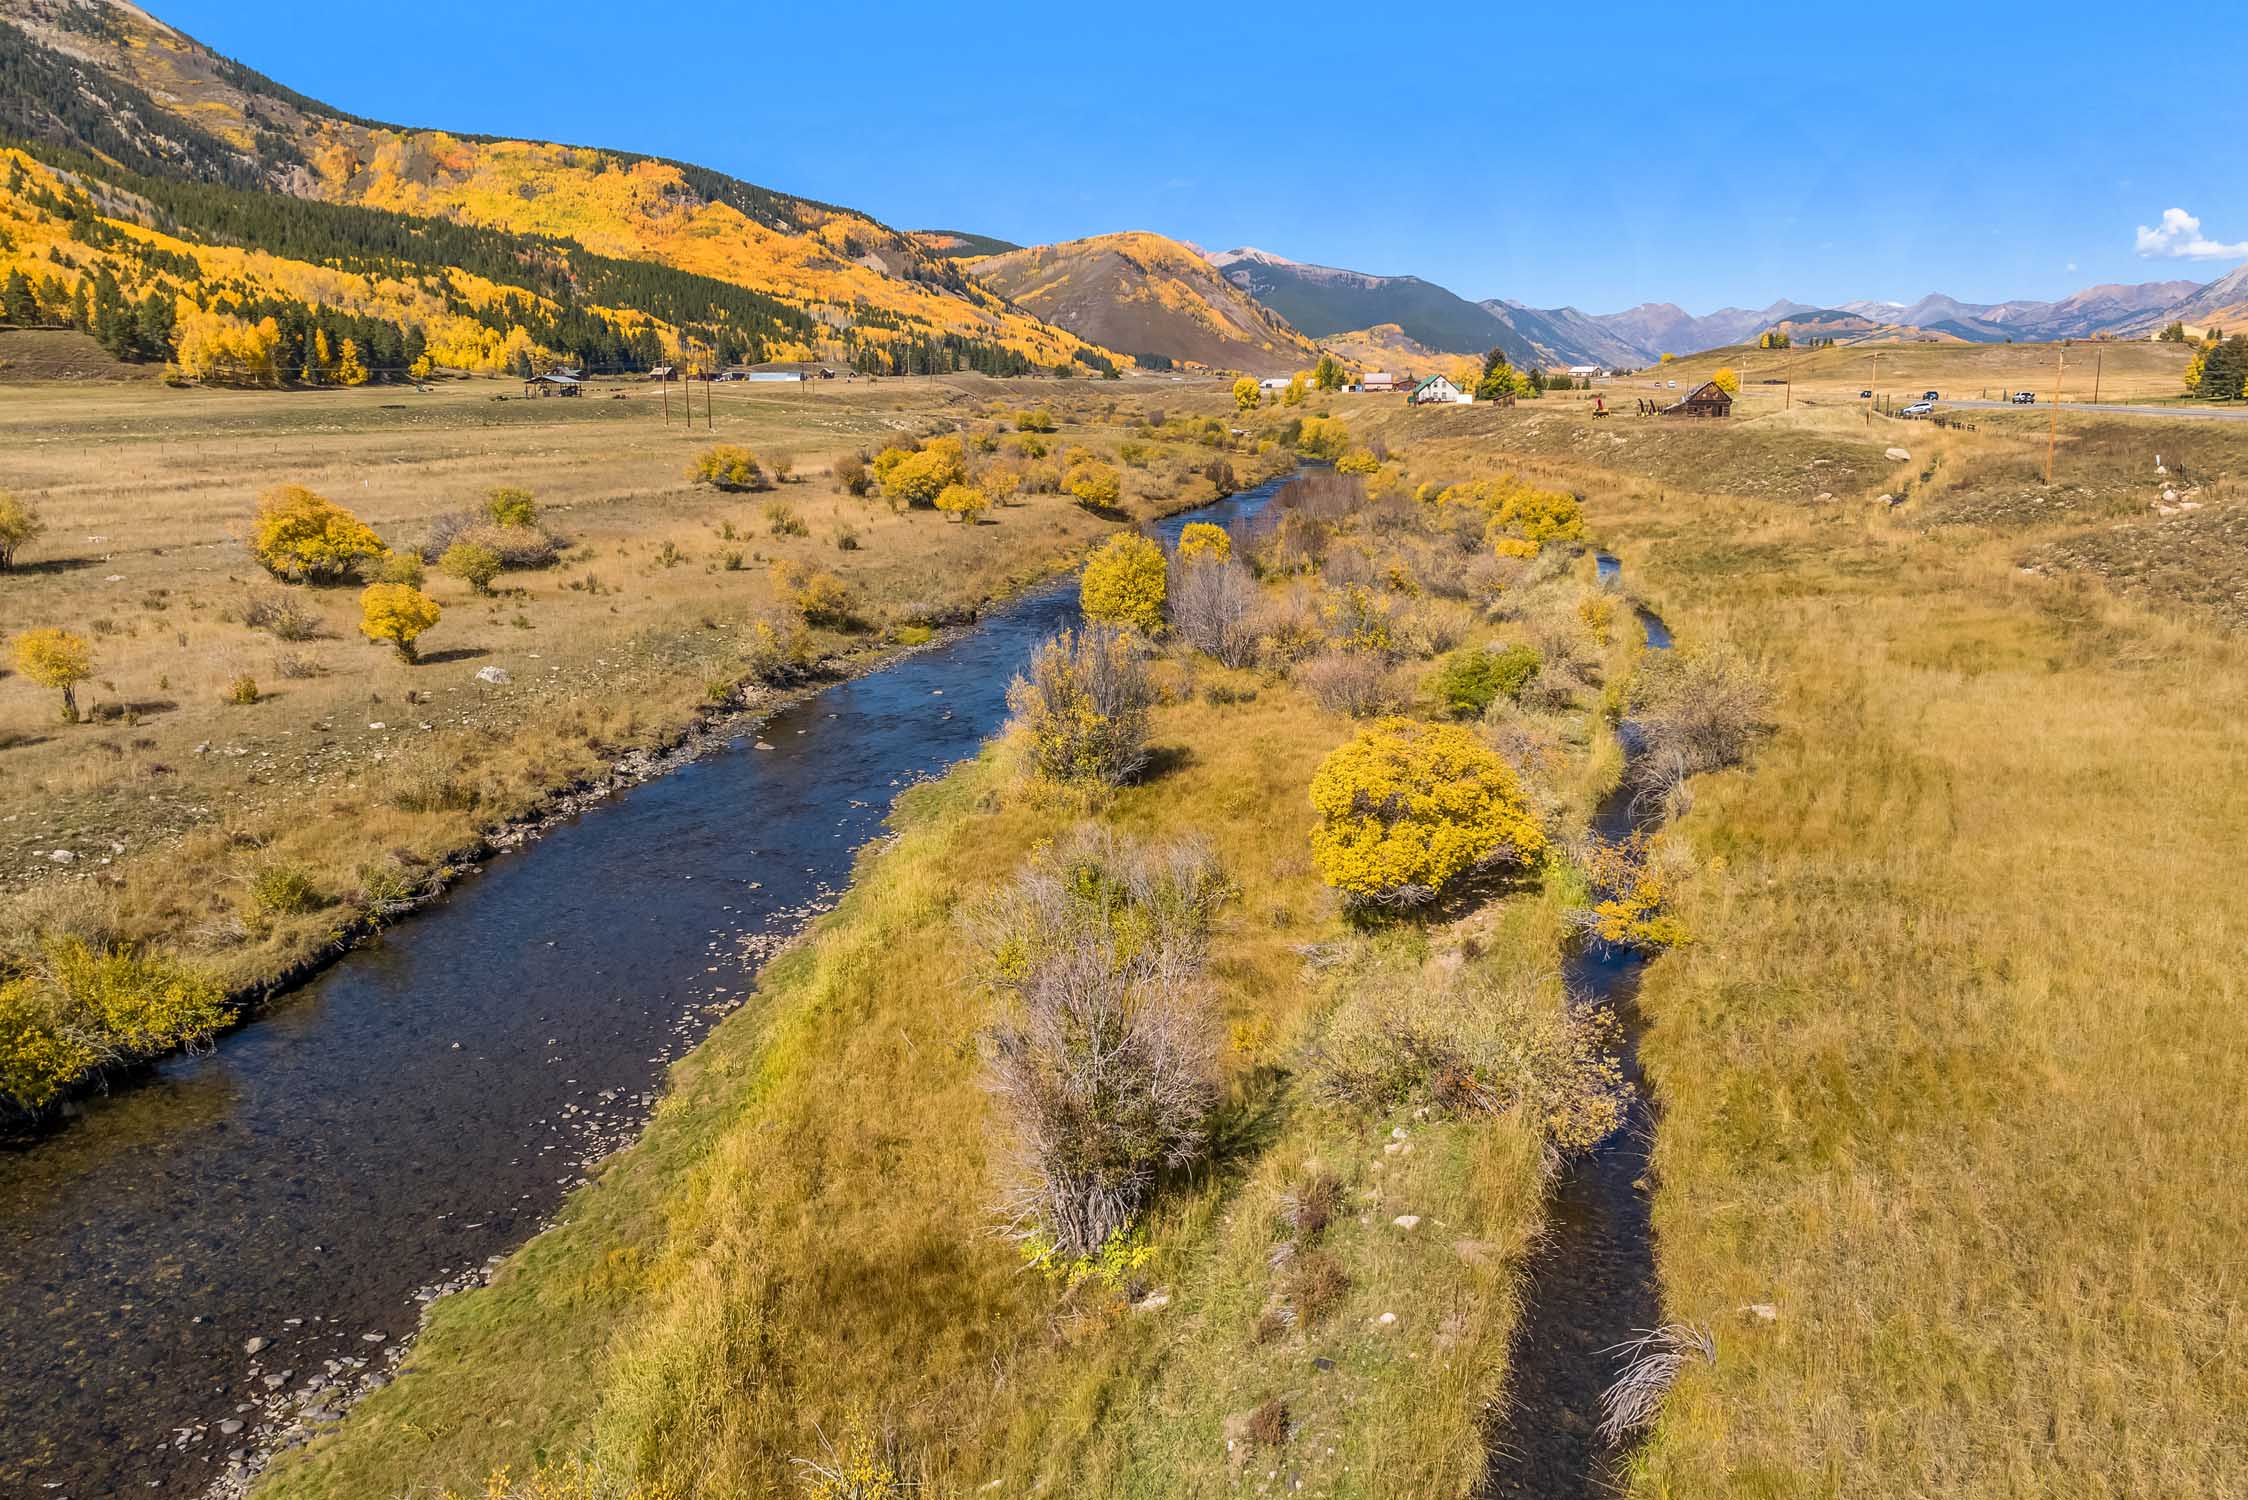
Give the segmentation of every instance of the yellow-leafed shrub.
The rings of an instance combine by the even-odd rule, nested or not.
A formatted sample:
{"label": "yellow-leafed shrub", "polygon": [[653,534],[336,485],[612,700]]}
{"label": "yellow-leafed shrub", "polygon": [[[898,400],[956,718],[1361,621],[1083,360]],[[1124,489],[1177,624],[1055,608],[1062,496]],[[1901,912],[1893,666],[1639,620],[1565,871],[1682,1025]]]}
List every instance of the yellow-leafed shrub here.
{"label": "yellow-leafed shrub", "polygon": [[1148,538],[1129,534],[1110,537],[1086,564],[1081,587],[1081,604],[1088,620],[1128,626],[1152,633],[1162,625],[1167,587],[1167,563],[1160,546]]}
{"label": "yellow-leafed shrub", "polygon": [[1506,860],[1527,861],[1543,853],[1548,843],[1511,768],[1465,729],[1392,718],[1381,720],[1329,754],[1311,781],[1310,798],[1321,820],[1311,835],[1313,858],[1323,878],[1357,904],[1407,907],[1427,902],[1463,873]]}
{"label": "yellow-leafed shrub", "polygon": [[376,533],[348,511],[303,486],[286,483],[268,490],[260,497],[253,520],[250,550],[255,559],[276,576],[292,581],[335,582],[349,578],[363,562],[381,556],[386,548]]}
{"label": "yellow-leafed shrub", "polygon": [[1181,530],[1177,552],[1181,563],[1204,560],[1222,562],[1231,558],[1231,538],[1222,527],[1208,522],[1190,522]]}
{"label": "yellow-leafed shrub", "polygon": [[752,451],[737,445],[719,444],[703,451],[689,467],[688,478],[727,491],[750,490],[763,487],[765,474]]}
{"label": "yellow-leafed shrub", "polygon": [[956,517],[968,524],[973,524],[990,505],[990,499],[982,488],[953,482],[947,485],[936,497],[935,504],[939,511]]}
{"label": "yellow-leafed shrub", "polygon": [[421,634],[439,621],[442,611],[435,601],[409,585],[394,583],[377,583],[362,592],[362,632],[371,639],[391,642],[407,662],[417,659],[415,642]]}

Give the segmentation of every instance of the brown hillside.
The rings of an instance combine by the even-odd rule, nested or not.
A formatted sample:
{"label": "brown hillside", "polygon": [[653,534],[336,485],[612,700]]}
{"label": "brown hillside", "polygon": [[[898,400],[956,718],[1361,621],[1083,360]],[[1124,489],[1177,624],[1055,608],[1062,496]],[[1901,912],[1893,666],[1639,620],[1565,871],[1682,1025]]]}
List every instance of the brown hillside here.
{"label": "brown hillside", "polygon": [[1285,374],[1317,360],[1317,346],[1229,281],[1199,253],[1183,244],[1152,233],[1127,232],[1035,247],[973,261],[969,268],[979,280],[1026,310],[1089,341],[1121,352],[1156,355],[1218,369],[1238,369],[1262,375]]}

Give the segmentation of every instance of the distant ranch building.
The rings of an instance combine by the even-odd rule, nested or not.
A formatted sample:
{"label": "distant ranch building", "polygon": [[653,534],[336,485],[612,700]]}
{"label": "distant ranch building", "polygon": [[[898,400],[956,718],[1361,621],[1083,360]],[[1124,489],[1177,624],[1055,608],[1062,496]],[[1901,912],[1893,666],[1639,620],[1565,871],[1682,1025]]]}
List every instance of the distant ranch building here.
{"label": "distant ranch building", "polygon": [[577,397],[582,394],[584,383],[581,376],[574,372],[554,371],[538,376],[526,382],[525,395]]}
{"label": "distant ranch building", "polygon": [[1730,416],[1734,398],[1713,380],[1703,383],[1688,393],[1679,401],[1663,409],[1663,414],[1670,416],[1706,417],[1724,418]]}
{"label": "distant ranch building", "polygon": [[1413,405],[1458,404],[1472,404],[1473,396],[1460,388],[1448,378],[1440,374],[1427,378],[1413,387],[1409,399]]}
{"label": "distant ranch building", "polygon": [[1377,371],[1366,373],[1361,382],[1362,389],[1367,392],[1393,392],[1410,389],[1413,385],[1410,374],[1398,374],[1390,372]]}

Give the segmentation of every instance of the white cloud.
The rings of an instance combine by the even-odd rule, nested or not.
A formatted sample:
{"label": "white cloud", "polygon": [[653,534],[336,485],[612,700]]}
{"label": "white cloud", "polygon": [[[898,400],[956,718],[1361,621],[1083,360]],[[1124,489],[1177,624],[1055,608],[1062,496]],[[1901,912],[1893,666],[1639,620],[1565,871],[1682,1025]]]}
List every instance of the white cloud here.
{"label": "white cloud", "polygon": [[2137,226],[2136,252],[2143,257],[2199,259],[2248,259],[2248,241],[2227,244],[2212,240],[2202,233],[2201,221],[2181,208],[2169,208],[2162,213],[2160,227]]}

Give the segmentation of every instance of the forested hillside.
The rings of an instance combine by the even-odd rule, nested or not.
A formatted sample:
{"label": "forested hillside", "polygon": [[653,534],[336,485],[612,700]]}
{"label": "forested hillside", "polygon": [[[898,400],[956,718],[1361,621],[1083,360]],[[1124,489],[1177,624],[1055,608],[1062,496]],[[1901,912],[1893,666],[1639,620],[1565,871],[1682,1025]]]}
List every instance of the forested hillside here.
{"label": "forested hillside", "polygon": [[[423,352],[437,364],[494,370],[557,355],[607,368],[785,358],[824,358],[873,372],[1112,370],[1109,354],[1008,304],[919,241],[844,208],[783,195],[691,165],[592,149],[387,126],[339,113],[219,56],[133,7],[108,0],[0,0],[0,143],[11,147],[0,277],[22,281],[7,310],[11,321],[76,322],[126,358],[179,357],[184,372],[208,376],[246,360],[255,375],[269,317],[286,344],[293,328],[353,339],[365,360],[404,371]],[[200,327],[230,352],[197,370],[196,349],[163,330]],[[114,314],[94,316],[120,299],[135,303],[130,337]]]}

